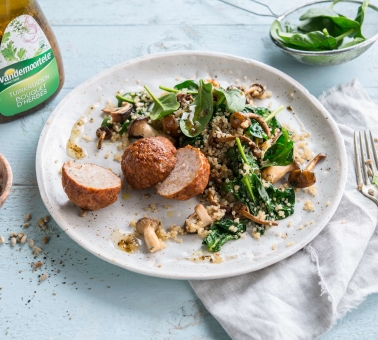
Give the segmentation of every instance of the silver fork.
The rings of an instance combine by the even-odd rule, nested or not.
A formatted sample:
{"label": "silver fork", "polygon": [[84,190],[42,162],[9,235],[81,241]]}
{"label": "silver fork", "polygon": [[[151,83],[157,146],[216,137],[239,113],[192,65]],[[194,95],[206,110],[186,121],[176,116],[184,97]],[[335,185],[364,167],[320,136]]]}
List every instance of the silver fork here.
{"label": "silver fork", "polygon": [[[377,172],[378,168],[378,159],[376,149],[374,144],[374,140],[371,130],[367,131],[364,131],[364,138],[362,132],[354,132],[354,144],[356,163],[356,172],[358,187],[362,194],[372,200],[378,205],[378,188],[372,184],[370,178],[373,178],[373,175]],[[370,142],[369,144],[368,132],[370,136]],[[362,180],[364,176],[365,181]],[[357,134],[359,134],[359,139],[357,135]]]}

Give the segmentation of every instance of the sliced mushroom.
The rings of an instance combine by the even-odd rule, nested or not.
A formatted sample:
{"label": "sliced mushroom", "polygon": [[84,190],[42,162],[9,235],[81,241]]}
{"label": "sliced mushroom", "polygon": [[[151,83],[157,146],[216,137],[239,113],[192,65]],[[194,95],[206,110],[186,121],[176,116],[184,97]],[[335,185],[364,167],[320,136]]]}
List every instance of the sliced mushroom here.
{"label": "sliced mushroom", "polygon": [[261,156],[261,151],[256,143],[255,143],[250,139],[244,135],[236,136],[229,135],[221,137],[216,137],[216,135],[212,135],[210,136],[209,137],[209,143],[223,143],[232,141],[238,138],[252,149],[252,152],[255,157],[260,158]]}
{"label": "sliced mushroom", "polygon": [[230,118],[230,123],[232,127],[232,128],[237,129],[239,128],[246,129],[249,127],[250,123],[250,121],[246,115],[237,111],[233,113],[232,114]]}
{"label": "sliced mushroom", "polygon": [[261,172],[261,178],[265,180],[274,184],[287,174],[287,173],[300,168],[299,163],[295,161],[290,164],[286,166],[272,166],[264,168]]}
{"label": "sliced mushroom", "polygon": [[304,170],[299,169],[297,170],[293,170],[290,174],[288,180],[291,185],[298,188],[305,188],[313,185],[316,181],[316,177],[314,172],[312,172],[315,166],[318,162],[326,157],[326,153],[319,153],[319,154],[314,157],[314,158],[307,166]]}
{"label": "sliced mushroom", "polygon": [[130,116],[132,112],[133,106],[133,105],[129,103],[123,102],[121,107],[113,108],[104,108],[102,111],[105,113],[110,114],[113,123],[124,123]]}
{"label": "sliced mushroom", "polygon": [[98,149],[100,149],[102,148],[102,144],[103,140],[108,139],[110,139],[112,136],[112,131],[106,126],[102,126],[96,130],[96,135],[99,139],[97,145]]}
{"label": "sliced mushroom", "polygon": [[168,139],[173,143],[177,142],[176,141],[173,137],[166,134],[158,131],[154,129],[151,125],[148,124],[148,118],[143,117],[135,119],[131,124],[130,124],[128,132],[129,137],[134,138],[138,138],[155,137],[159,136],[164,137]]}
{"label": "sliced mushroom", "polygon": [[244,204],[240,202],[237,202],[233,204],[231,212],[233,218],[240,218],[241,215],[242,217],[242,213],[243,211],[249,213],[249,208]]}
{"label": "sliced mushroom", "polygon": [[264,225],[277,226],[278,226],[278,222],[274,221],[266,220],[261,219],[253,215],[249,212],[249,208],[244,204],[240,202],[234,203],[234,204],[232,208],[232,214],[234,218],[244,218],[242,217],[249,219],[258,224]]}
{"label": "sliced mushroom", "polygon": [[177,97],[177,100],[180,104],[181,108],[183,108],[189,106],[194,100],[193,96],[190,94],[179,92],[176,97]]}
{"label": "sliced mushroom", "polygon": [[155,252],[162,249],[161,243],[156,234],[157,229],[158,231],[159,224],[156,220],[148,218],[141,218],[136,224],[136,229],[139,234],[143,235],[148,249],[151,253]]}
{"label": "sliced mushroom", "polygon": [[268,137],[269,140],[271,136],[271,134],[270,129],[268,125],[264,119],[260,116],[256,114],[252,113],[248,113],[247,112],[246,117],[256,120],[260,125]]}
{"label": "sliced mushroom", "polygon": [[[199,228],[205,228],[212,224],[213,220],[207,212],[206,208],[201,204],[197,204],[195,208],[195,212],[188,217],[185,222],[185,228],[186,232],[191,233],[195,233],[197,232]],[[202,223],[198,224],[199,220]]]}
{"label": "sliced mushroom", "polygon": [[162,119],[162,123],[163,131],[169,135],[173,137],[179,137],[182,135],[179,124],[174,115],[173,114],[169,114],[171,115],[166,116]]}
{"label": "sliced mushroom", "polygon": [[252,97],[257,98],[261,97],[265,92],[265,91],[264,87],[260,84],[255,83],[250,86],[251,87],[243,92],[246,94],[250,94]]}

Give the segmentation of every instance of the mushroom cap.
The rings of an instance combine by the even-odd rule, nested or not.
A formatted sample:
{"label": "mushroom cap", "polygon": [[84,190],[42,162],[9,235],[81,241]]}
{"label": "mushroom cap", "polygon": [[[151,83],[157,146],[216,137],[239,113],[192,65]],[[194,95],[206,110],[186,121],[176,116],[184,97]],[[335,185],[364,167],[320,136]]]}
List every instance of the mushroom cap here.
{"label": "mushroom cap", "polygon": [[96,135],[99,139],[102,135],[102,132],[105,132],[105,135],[103,139],[110,139],[112,136],[112,131],[106,126],[102,126],[96,130]]}
{"label": "mushroom cap", "polygon": [[177,142],[176,141],[173,137],[164,133],[160,132],[155,129],[148,123],[149,119],[145,117],[141,117],[132,121],[129,127],[128,132],[128,136],[131,138],[139,138],[158,137],[158,136],[167,138],[168,139],[173,143]]}
{"label": "mushroom cap", "polygon": [[151,228],[156,232],[158,228],[159,224],[157,220],[152,219],[148,218],[142,218],[138,220],[136,224],[136,229],[139,234],[144,235],[144,233],[145,229],[150,227]]}
{"label": "mushroom cap", "polygon": [[151,127],[148,123],[148,118],[142,117],[141,117],[132,121],[132,122],[129,127],[128,133],[129,137],[137,138],[146,137],[153,137],[158,135],[154,132],[157,131]]}
{"label": "mushroom cap", "polygon": [[113,123],[124,123],[130,116],[132,112],[133,106],[132,104],[128,103],[123,103],[121,107],[111,108],[106,108],[102,110],[105,113],[110,114]]}
{"label": "mushroom cap", "polygon": [[316,178],[315,173],[312,172],[307,170],[302,170],[298,169],[300,170],[293,170],[290,174],[288,180],[291,185],[298,188],[305,188],[311,186],[316,182]]}
{"label": "mushroom cap", "polygon": [[235,129],[241,128],[244,129],[248,128],[251,122],[250,121],[248,117],[242,113],[237,111],[235,111],[230,117],[230,122],[231,126]]}
{"label": "mushroom cap", "polygon": [[237,202],[233,204],[231,214],[232,212],[233,218],[237,218],[243,216],[242,213],[242,212],[246,212],[249,213],[249,209],[248,206],[240,202]]}
{"label": "mushroom cap", "polygon": [[264,168],[261,172],[261,177],[265,180],[270,182],[274,184],[287,174],[288,172],[299,169],[300,167],[297,161],[295,161],[290,164],[286,166],[272,166]]}
{"label": "mushroom cap", "polygon": [[179,137],[182,135],[179,124],[174,115],[172,114],[166,116],[162,119],[162,123],[163,131],[173,137]]}

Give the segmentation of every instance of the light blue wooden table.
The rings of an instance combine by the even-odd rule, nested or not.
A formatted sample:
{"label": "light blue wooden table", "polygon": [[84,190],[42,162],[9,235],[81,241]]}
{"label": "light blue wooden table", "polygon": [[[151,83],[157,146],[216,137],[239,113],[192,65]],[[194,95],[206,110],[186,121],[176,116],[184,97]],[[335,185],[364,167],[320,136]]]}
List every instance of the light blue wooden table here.
{"label": "light blue wooden table", "polygon": [[[63,90],[53,102],[42,110],[26,118],[0,126],[0,151],[10,161],[15,177],[10,197],[0,211],[0,235],[8,236],[11,231],[20,232],[25,213],[33,214],[32,224],[25,232],[40,244],[43,235],[36,223],[38,217],[45,216],[47,212],[40,198],[35,175],[35,155],[39,135],[44,124],[60,100],[76,86],[102,70],[129,59],[151,53],[178,50],[203,50],[224,52],[258,60],[281,70],[302,83],[313,95],[318,96],[325,90],[337,84],[357,77],[373,100],[378,104],[378,44],[359,58],[344,65],[328,68],[313,68],[298,63],[278,51],[268,39],[268,30],[272,19],[255,16],[213,0],[150,1],[126,0],[69,0],[63,1],[41,0],[40,3],[54,30],[62,51],[67,78]],[[8,244],[0,246],[0,339],[229,339],[228,335],[207,311],[192,290],[188,282],[161,279],[139,275],[109,264],[90,254],[75,243],[52,221],[51,225],[55,231],[50,243],[44,246],[44,267],[36,272],[32,272],[30,264],[34,260],[27,245],[12,248]],[[371,295],[365,302],[349,314],[320,339],[378,339],[378,295]],[[297,0],[287,2],[268,0],[272,8],[277,14],[301,2]],[[51,276],[45,281],[38,284],[38,274],[46,272]],[[238,2],[260,11],[265,9],[245,1]]]}

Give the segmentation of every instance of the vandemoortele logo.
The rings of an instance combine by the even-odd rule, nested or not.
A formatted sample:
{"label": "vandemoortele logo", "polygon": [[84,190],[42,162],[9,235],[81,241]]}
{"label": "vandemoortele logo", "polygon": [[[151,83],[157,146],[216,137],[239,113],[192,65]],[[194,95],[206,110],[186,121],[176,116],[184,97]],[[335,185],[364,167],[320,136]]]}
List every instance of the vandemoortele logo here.
{"label": "vandemoortele logo", "polygon": [[22,61],[12,65],[12,67],[7,69],[1,77],[0,73],[0,91],[5,88],[9,86],[16,81],[19,81],[28,77],[36,73],[42,69],[45,65],[45,64],[50,62],[54,57],[54,56],[50,49],[43,54],[39,56],[28,60]]}

